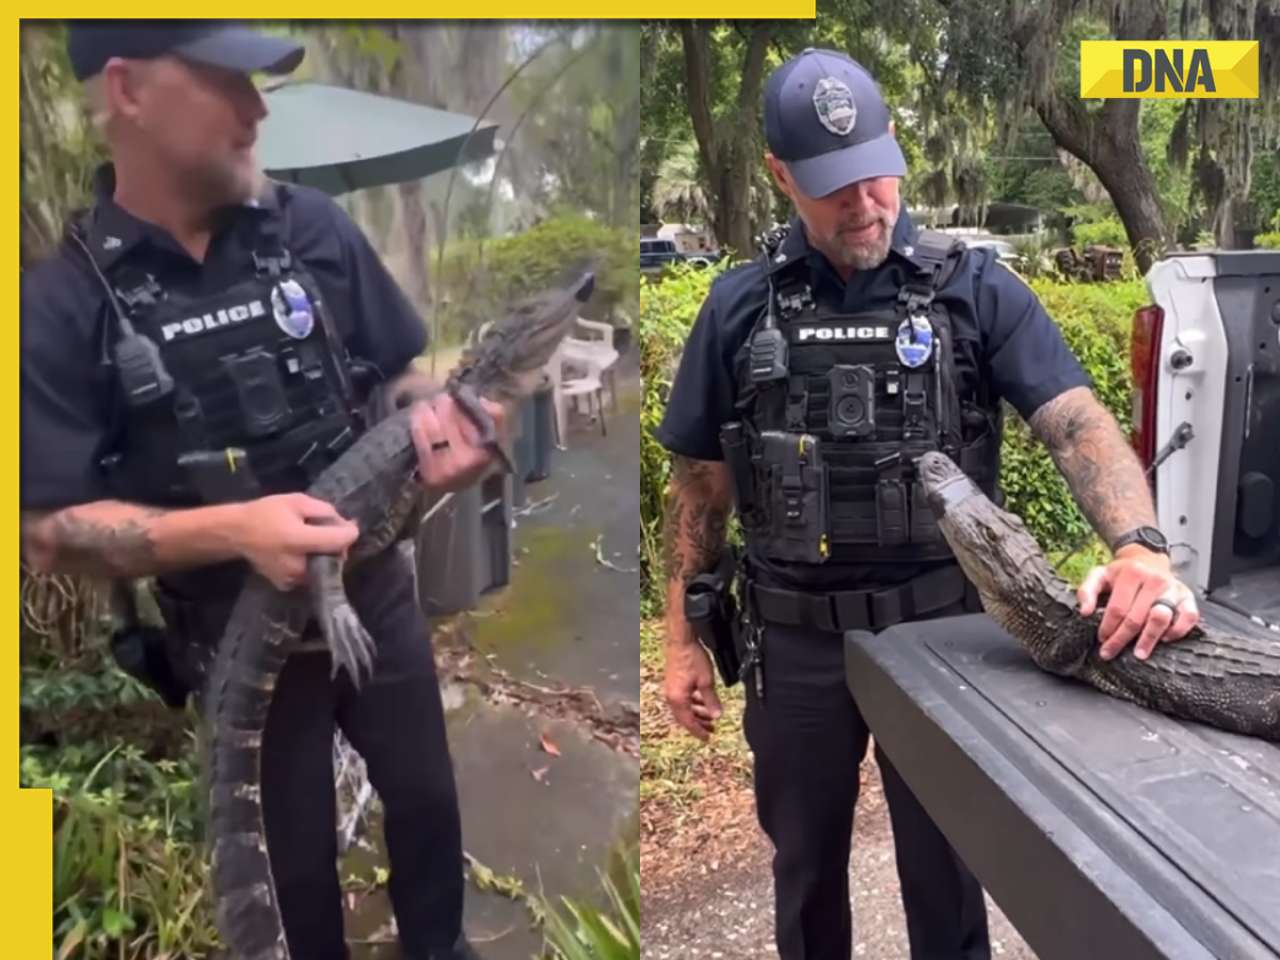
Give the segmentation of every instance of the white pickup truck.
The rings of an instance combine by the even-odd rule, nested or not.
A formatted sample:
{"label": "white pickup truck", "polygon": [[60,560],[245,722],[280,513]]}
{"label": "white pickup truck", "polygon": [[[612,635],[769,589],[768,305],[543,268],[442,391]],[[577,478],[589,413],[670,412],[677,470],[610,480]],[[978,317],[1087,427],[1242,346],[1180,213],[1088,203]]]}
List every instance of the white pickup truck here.
{"label": "white pickup truck", "polygon": [[1182,579],[1205,594],[1207,602],[1220,604],[1280,631],[1280,251],[1224,251],[1172,255],[1156,264],[1146,276],[1152,302],[1134,317],[1131,357],[1136,386],[1133,423],[1135,447],[1146,464],[1163,455],[1153,475],[1159,525],[1170,541],[1175,568]]}
{"label": "white pickup truck", "polygon": [[[895,626],[876,635],[853,631],[845,635],[846,680],[877,740],[927,811],[1041,960],[1280,960],[1280,745],[1179,721],[1046,674],[1033,666],[1026,653],[984,614]],[[1135,446],[1152,470],[1159,524],[1170,540],[1178,573],[1201,594],[1203,619],[1217,628],[1280,643],[1280,251],[1183,253],[1160,261],[1146,276],[1152,302],[1134,317],[1132,357],[1137,388],[1134,407]]]}

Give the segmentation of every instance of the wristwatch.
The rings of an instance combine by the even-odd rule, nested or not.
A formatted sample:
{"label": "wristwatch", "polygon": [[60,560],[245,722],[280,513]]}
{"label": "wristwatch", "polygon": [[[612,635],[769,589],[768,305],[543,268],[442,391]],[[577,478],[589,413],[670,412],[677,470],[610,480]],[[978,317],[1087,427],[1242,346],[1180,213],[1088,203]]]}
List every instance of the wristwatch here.
{"label": "wristwatch", "polygon": [[1158,528],[1148,526],[1141,526],[1120,536],[1110,548],[1113,554],[1123,547],[1136,542],[1155,553],[1169,554],[1169,545],[1167,540]]}

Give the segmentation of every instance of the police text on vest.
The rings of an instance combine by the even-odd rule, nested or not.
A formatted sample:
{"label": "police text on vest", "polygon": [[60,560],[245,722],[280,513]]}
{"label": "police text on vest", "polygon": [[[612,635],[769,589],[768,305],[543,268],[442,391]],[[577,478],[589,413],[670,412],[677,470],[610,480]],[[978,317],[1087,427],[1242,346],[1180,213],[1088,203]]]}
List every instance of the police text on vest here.
{"label": "police text on vest", "polygon": [[164,341],[168,342],[178,338],[197,335],[207,331],[243,322],[248,319],[266,315],[265,307],[261,301],[255,300],[248,304],[239,305],[183,320],[164,324],[161,330]]}
{"label": "police text on vest", "polygon": [[876,325],[860,326],[806,325],[797,327],[796,336],[797,341],[804,342],[809,340],[842,342],[846,341],[891,340],[893,336],[889,327]]}

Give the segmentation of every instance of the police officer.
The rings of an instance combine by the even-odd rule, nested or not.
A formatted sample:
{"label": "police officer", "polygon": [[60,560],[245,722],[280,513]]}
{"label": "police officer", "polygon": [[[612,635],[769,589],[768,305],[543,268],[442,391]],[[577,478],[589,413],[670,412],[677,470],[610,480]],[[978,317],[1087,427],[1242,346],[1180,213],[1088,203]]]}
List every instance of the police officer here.
{"label": "police officer", "polygon": [[[1032,292],[985,249],[966,250],[942,235],[915,231],[898,196],[906,166],[885,104],[869,72],[839,52],[807,49],[771,74],[764,93],[766,164],[798,215],[766,242],[763,254],[717,278],[689,336],[657,439],[675,455],[665,519],[668,586],[665,693],[676,720],[697,737],[707,739],[720,712],[711,665],[683,613],[684,587],[720,562],[730,509],[738,511],[748,549],[740,572],[747,625],[740,646],[746,684],[745,734],[752,750],[758,818],[775,847],[776,939],[782,960],[848,960],[852,946],[847,862],[860,769],[870,733],[844,682],[841,633],[980,609],[934,523],[913,476],[913,459],[928,450],[943,449],[990,494],[995,491],[1001,431],[1000,399],[1011,404],[1049,448],[1090,522],[1113,550],[1115,561],[1092,571],[1081,588],[1082,612],[1091,612],[1104,589],[1111,594],[1100,630],[1103,656],[1112,657],[1137,637],[1137,654],[1185,634],[1198,618],[1191,592],[1173,577],[1142,472],[1115,421],[1092,395],[1088,379]],[[891,817],[912,958],[988,958],[990,954],[982,890],[877,746],[876,753]]]}
{"label": "police officer", "polygon": [[[24,553],[34,569],[127,579],[155,575],[169,624],[187,654],[169,665],[193,687],[250,567],[284,590],[301,584],[307,554],[343,552],[359,534],[328,505],[299,492],[367,427],[366,401],[375,388],[389,394],[422,387],[408,365],[425,348],[425,327],[359,230],[337,205],[318,191],[266,181],[252,150],[266,108],[250,74],[294,70],[304,48],[226,22],[112,22],[71,25],[68,52],[112,157],[97,174],[93,208],[72,220],[56,253],[23,275],[21,301],[22,528]],[[320,960],[346,956],[336,856],[332,739],[336,722],[361,754],[383,803],[392,899],[405,956],[425,960],[476,957],[462,934],[463,871],[459,812],[428,628],[415,603],[411,570],[391,550],[349,576],[348,591],[378,646],[376,674],[358,693],[343,672],[333,681],[326,652],[305,649],[289,657],[276,686],[263,744],[263,807],[273,872],[292,956]],[[442,492],[473,483],[491,464],[474,427],[446,396],[415,404],[413,429],[423,483]],[[489,407],[500,427],[504,411]]]}

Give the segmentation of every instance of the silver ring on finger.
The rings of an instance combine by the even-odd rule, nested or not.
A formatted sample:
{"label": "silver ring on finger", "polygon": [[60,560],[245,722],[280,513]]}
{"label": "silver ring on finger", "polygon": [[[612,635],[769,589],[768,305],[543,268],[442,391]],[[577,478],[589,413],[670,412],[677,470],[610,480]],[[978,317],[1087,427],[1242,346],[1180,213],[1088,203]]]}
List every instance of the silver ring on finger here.
{"label": "silver ring on finger", "polygon": [[1169,610],[1172,617],[1176,618],[1178,614],[1178,604],[1171,600],[1163,597],[1154,601],[1151,605],[1153,609],[1158,606],[1162,606]]}

